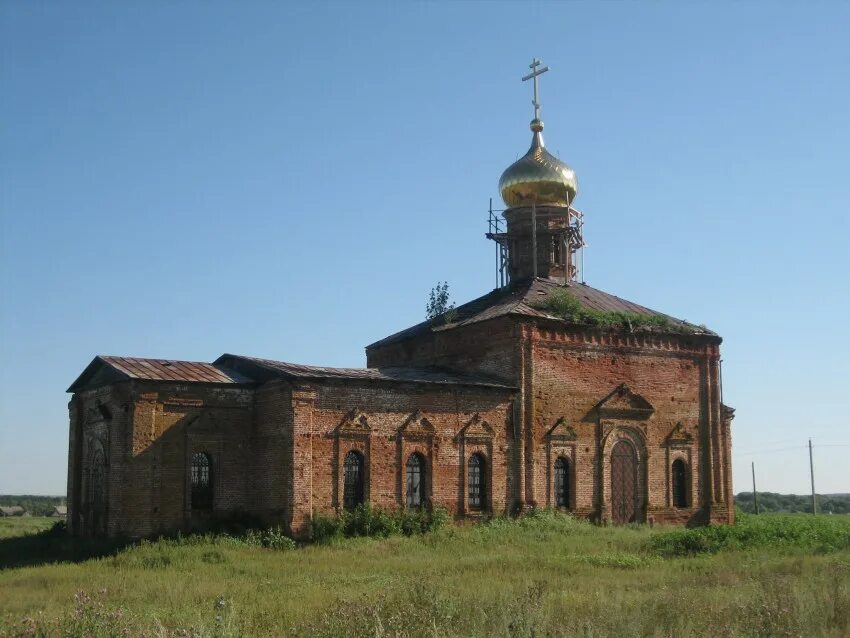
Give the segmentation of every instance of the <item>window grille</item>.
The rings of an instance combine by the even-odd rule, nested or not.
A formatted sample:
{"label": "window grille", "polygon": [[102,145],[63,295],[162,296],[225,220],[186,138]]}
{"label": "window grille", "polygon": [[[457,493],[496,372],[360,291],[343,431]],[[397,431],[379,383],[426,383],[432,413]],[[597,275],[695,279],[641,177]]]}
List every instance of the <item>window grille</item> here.
{"label": "window grille", "polygon": [[554,469],[555,493],[555,501],[556,507],[569,508],[570,492],[569,461],[563,457],[559,457],[555,462]]}
{"label": "window grille", "polygon": [[486,500],[485,460],[481,454],[477,453],[471,456],[468,463],[468,489],[469,493],[468,498],[469,508],[475,510],[479,510],[484,508]]}
{"label": "window grille", "polygon": [[406,465],[406,503],[408,507],[413,508],[421,507],[424,503],[425,473],[425,461],[421,454],[417,453],[412,453],[409,458]]}
{"label": "window grille", "polygon": [[191,496],[191,505],[192,509],[211,509],[213,504],[212,462],[210,456],[204,452],[197,452],[192,455],[190,470]]}
{"label": "window grille", "polygon": [[349,451],[344,460],[344,484],[343,505],[346,510],[353,510],[360,504],[364,502],[364,460],[362,454],[356,451]]}
{"label": "window grille", "polygon": [[676,459],[672,464],[671,474],[672,482],[673,507],[682,508],[688,507],[687,488],[687,468],[684,461],[680,459]]}

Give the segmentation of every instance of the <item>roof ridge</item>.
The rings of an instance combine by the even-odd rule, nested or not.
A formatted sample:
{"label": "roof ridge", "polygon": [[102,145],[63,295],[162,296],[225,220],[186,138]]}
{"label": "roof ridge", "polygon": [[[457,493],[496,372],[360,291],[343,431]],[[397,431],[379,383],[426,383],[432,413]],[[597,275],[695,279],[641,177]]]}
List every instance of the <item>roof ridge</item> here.
{"label": "roof ridge", "polygon": [[179,359],[159,357],[140,357],[117,355],[96,355],[96,357],[105,361],[112,359],[121,359],[135,361],[161,362],[163,361],[173,363],[195,364],[210,365],[215,365],[214,362],[183,359]]}

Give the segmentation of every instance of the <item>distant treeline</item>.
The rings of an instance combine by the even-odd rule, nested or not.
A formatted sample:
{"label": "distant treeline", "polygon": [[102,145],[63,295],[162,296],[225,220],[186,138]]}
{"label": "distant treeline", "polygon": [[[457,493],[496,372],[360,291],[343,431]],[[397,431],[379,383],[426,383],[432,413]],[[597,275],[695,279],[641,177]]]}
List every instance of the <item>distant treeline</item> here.
{"label": "distant treeline", "polygon": [[52,514],[54,507],[60,505],[65,505],[67,499],[62,496],[13,495],[0,495],[0,507],[20,506],[26,511],[36,516],[47,515]]}
{"label": "distant treeline", "polygon": [[[760,512],[792,513],[811,513],[812,509],[811,495],[780,494],[767,492],[758,492],[758,500]],[[850,514],[850,494],[817,494],[818,513]],[[754,513],[753,492],[741,492],[735,496],[736,505],[743,511],[749,513]]]}

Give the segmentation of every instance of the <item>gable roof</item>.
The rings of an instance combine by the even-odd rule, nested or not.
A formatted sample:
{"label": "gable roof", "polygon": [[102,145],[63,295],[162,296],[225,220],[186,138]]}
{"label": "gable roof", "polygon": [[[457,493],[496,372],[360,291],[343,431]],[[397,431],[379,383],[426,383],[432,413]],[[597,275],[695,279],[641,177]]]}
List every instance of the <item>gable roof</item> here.
{"label": "gable roof", "polygon": [[512,390],[516,388],[498,380],[481,375],[471,375],[455,373],[436,368],[339,368],[311,366],[229,354],[224,354],[212,363],[106,356],[97,356],[66,391],[72,392],[130,380],[215,384],[251,385],[274,379],[330,380],[335,379],[348,380],[398,382],[485,387]]}
{"label": "gable roof", "polygon": [[625,312],[666,318],[674,328],[686,328],[695,335],[718,337],[715,333],[706,328],[692,324],[581,283],[571,282],[565,285],[551,280],[538,278],[519,282],[509,287],[495,290],[455,309],[455,320],[446,324],[440,317],[420,323],[368,345],[366,350],[404,341],[426,333],[443,331],[504,316],[534,317],[567,322],[560,318],[534,307],[535,303],[545,299],[555,290],[567,288],[583,307],[590,310]]}
{"label": "gable roof", "polygon": [[487,387],[503,389],[516,389],[499,380],[481,375],[472,375],[450,372],[437,368],[406,368],[402,367],[380,368],[343,368],[312,366],[230,354],[224,354],[215,361],[214,365],[236,370],[259,381],[263,381],[275,378],[315,380],[352,380],[398,382]]}
{"label": "gable roof", "polygon": [[83,372],[71,385],[67,391],[72,392],[88,387],[96,387],[117,382],[136,379],[140,380],[219,384],[251,384],[253,380],[227,368],[210,363],[175,360],[137,358],[109,356],[96,356]]}

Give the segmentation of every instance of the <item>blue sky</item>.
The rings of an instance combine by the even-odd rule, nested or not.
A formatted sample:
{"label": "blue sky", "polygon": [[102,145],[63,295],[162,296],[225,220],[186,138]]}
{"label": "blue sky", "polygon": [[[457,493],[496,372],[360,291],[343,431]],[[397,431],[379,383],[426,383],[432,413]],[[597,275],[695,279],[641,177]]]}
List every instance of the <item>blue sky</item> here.
{"label": "blue sky", "polygon": [[498,175],[529,146],[530,87],[518,80],[535,54],[552,69],[540,82],[547,146],[577,170],[580,191],[576,204],[586,214],[586,271],[589,284],[708,327],[723,335],[724,400],[734,407],[735,491],[750,489],[750,461],[756,461],[760,490],[803,493],[809,489],[807,437],[814,438],[818,492],[850,491],[850,407],[848,161],[850,145],[850,4],[758,3],[348,3],[294,6],[284,3],[5,3],[0,6],[0,333],[0,493],[63,493],[66,479],[68,385],[97,353],[210,361],[225,352],[325,365],[364,366],[363,346],[422,319],[427,293],[437,280],[447,280],[458,303],[494,287],[494,246],[485,240],[488,199],[497,196]]}

